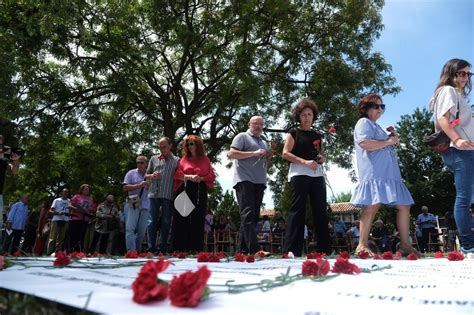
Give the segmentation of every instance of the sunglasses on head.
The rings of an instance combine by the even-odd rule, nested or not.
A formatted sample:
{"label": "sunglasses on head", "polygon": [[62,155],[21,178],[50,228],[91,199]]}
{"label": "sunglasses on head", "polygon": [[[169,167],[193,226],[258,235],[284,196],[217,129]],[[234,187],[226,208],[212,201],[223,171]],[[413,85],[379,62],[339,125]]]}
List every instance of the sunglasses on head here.
{"label": "sunglasses on head", "polygon": [[468,78],[472,78],[470,77],[474,74],[471,72],[462,71],[458,71],[455,73],[457,76],[464,77],[468,76]]}

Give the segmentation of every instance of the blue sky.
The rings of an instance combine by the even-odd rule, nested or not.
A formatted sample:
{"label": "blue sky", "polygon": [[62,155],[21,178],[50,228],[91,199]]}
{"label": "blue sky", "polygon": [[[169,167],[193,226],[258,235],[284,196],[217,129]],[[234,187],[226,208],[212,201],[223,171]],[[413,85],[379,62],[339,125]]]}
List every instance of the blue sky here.
{"label": "blue sky", "polygon": [[[381,52],[384,56],[387,63],[392,64],[392,75],[397,79],[397,84],[403,90],[395,96],[384,96],[384,103],[388,106],[379,123],[382,127],[393,125],[400,120],[401,115],[413,113],[416,107],[425,107],[429,100],[437,84],[442,67],[447,60],[454,58],[462,58],[474,64],[474,0],[386,0],[385,6],[382,11],[384,28],[379,39],[375,43],[373,50]],[[354,186],[350,181],[347,171],[332,165],[327,177],[336,195],[342,192],[351,190]],[[224,190],[231,189],[232,172],[221,167],[217,167],[218,179]],[[268,189],[264,199],[267,207],[274,206]],[[471,94],[471,104],[473,99]]]}

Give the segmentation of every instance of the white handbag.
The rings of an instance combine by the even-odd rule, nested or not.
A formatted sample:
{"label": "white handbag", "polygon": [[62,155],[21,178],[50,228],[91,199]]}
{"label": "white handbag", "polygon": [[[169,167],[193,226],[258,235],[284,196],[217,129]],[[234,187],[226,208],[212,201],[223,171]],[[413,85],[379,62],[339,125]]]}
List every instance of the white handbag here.
{"label": "white handbag", "polygon": [[[195,209],[195,206],[187,194],[185,189],[175,198],[174,203],[174,205],[176,209],[181,216],[186,217]],[[185,182],[185,186],[186,188],[186,184]]]}

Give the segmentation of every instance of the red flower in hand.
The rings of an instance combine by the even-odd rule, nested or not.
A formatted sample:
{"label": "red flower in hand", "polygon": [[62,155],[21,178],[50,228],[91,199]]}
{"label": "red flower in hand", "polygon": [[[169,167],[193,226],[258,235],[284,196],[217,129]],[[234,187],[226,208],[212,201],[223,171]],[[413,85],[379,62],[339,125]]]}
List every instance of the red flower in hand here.
{"label": "red flower in hand", "polygon": [[319,148],[321,141],[320,139],[317,139],[312,142],[315,149],[318,150],[319,150]]}
{"label": "red flower in hand", "polygon": [[322,258],[318,258],[316,261],[310,260],[305,261],[302,266],[302,272],[303,276],[323,276],[327,275],[330,269],[330,265],[328,261]]}
{"label": "red flower in hand", "polygon": [[236,253],[234,256],[235,261],[240,262],[245,262],[246,258],[244,254],[240,253]]}
{"label": "red flower in hand", "polygon": [[408,261],[409,260],[418,260],[418,256],[414,253],[413,252],[411,253],[406,257]]}
{"label": "red flower in hand", "polygon": [[138,258],[138,254],[136,250],[130,250],[132,251],[127,251],[126,255],[125,253],[125,258]]}
{"label": "red flower in hand", "polygon": [[336,132],[336,128],[332,126],[330,128],[329,126],[328,132],[331,134],[335,134]]}
{"label": "red flower in hand", "polygon": [[370,253],[367,251],[363,251],[365,250],[361,251],[358,253],[358,257],[361,259],[366,259],[370,257]]}
{"label": "red flower in hand", "polygon": [[449,124],[453,127],[453,128],[457,126],[457,125],[461,123],[461,119],[459,118],[456,119]]}
{"label": "red flower in hand", "polygon": [[202,299],[207,297],[208,293],[208,290],[206,285],[211,273],[206,266],[202,266],[195,272],[188,271],[178,276],[174,276],[170,284],[170,288],[169,295],[172,305],[179,307],[192,307],[197,306]]}
{"label": "red flower in hand", "polygon": [[357,265],[350,263],[348,259],[343,259],[345,258],[338,257],[332,269],[332,272],[338,273],[351,274],[359,274],[361,271],[359,267]]}
{"label": "red flower in hand", "polygon": [[447,256],[448,260],[451,261],[459,261],[464,260],[464,255],[458,251],[451,251]]}
{"label": "red flower in hand", "polygon": [[434,257],[437,258],[443,258],[444,256],[444,255],[441,251],[437,251],[436,253],[435,251]]}
{"label": "red flower in hand", "polygon": [[350,258],[350,254],[346,251],[342,251],[341,253],[340,251],[339,257],[346,259],[349,259]]}
{"label": "red flower in hand", "polygon": [[146,303],[152,301],[159,301],[163,300],[167,297],[168,293],[168,286],[162,282],[158,278],[158,273],[159,273],[167,269],[167,268],[171,262],[165,260],[161,258],[155,262],[151,260],[147,261],[140,271],[137,277],[132,284],[133,296],[133,300],[137,303],[141,304]]}
{"label": "red flower in hand", "polygon": [[66,266],[72,261],[66,253],[66,251],[57,251],[55,254],[56,259],[55,260],[53,264],[55,267],[59,267]]}

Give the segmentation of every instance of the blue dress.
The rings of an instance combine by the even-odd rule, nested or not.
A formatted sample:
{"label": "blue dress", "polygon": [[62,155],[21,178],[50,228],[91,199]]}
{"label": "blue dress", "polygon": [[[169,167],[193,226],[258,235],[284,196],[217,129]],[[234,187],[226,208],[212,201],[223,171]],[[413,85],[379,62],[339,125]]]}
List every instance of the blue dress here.
{"label": "blue dress", "polygon": [[413,205],[414,201],[410,193],[402,180],[398,164],[398,160],[395,152],[393,146],[389,146],[373,151],[369,151],[362,149],[358,144],[365,140],[387,140],[388,136],[384,130],[377,124],[366,118],[360,118],[356,125],[354,132],[354,138],[356,155],[356,159],[359,182],[355,189],[350,202],[355,205],[361,207],[368,205],[373,205],[379,203],[390,206],[401,205]]}

